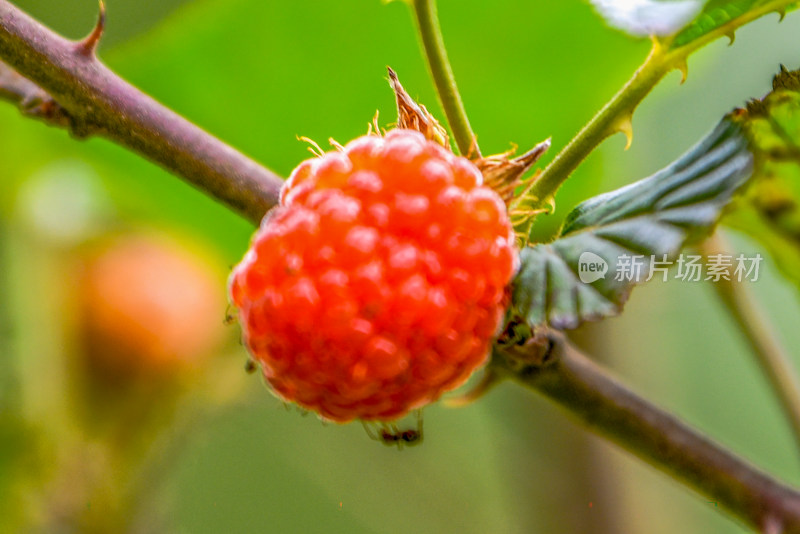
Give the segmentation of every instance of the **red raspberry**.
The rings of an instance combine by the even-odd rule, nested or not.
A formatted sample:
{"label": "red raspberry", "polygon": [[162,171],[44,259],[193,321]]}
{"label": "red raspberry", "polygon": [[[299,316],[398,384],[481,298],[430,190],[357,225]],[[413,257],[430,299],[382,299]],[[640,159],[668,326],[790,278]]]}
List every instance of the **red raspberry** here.
{"label": "red raspberry", "polygon": [[437,399],[442,393],[460,385],[486,361],[490,343],[503,317],[506,289],[517,264],[510,222],[501,198],[482,184],[482,175],[473,164],[411,130],[393,130],[384,137],[362,136],[340,150],[299,164],[283,188],[280,205],[265,218],[242,262],[233,271],[230,281],[231,299],[239,310],[247,345],[277,395],[334,421],[395,419]]}

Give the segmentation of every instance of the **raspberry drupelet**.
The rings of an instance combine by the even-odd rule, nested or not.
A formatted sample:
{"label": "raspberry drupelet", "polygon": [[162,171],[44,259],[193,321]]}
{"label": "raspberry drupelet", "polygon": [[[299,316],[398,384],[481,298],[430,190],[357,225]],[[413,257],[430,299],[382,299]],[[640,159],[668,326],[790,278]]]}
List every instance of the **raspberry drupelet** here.
{"label": "raspberry drupelet", "polygon": [[373,134],[357,138],[341,149],[300,163],[284,186],[279,205],[265,217],[246,255],[230,276],[230,296],[239,313],[247,346],[275,393],[282,399],[318,413],[321,417],[338,422],[394,420],[439,398],[442,393],[457,387],[487,361],[489,346],[501,322],[507,298],[505,290],[518,266],[511,226],[504,203],[496,193],[483,185],[479,169],[413,130],[396,129],[381,137]]}

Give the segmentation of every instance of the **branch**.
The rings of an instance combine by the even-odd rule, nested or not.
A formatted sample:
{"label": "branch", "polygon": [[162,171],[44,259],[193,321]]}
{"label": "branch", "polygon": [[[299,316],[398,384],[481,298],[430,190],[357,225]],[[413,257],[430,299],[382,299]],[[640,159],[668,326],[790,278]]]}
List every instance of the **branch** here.
{"label": "branch", "polygon": [[748,464],[670,415],[629,390],[569,344],[561,335],[553,332],[546,334],[542,345],[530,342],[522,346],[498,347],[492,361],[495,370],[510,376],[527,388],[536,390],[568,410],[591,430],[613,441],[635,455],[684,483],[728,511],[754,529],[762,531],[779,524],[782,534],[800,533],[800,493],[780,483]]}
{"label": "branch", "polygon": [[29,80],[20,75],[0,60],[0,99],[4,99],[16,104],[22,113],[27,116],[40,119],[54,126],[69,128],[72,121],[64,109],[59,106],[45,91]]}
{"label": "branch", "polygon": [[67,40],[44,27],[6,0],[0,0],[0,57],[8,66],[0,65],[0,97],[17,103],[24,114],[45,120],[49,124],[66,128],[75,136],[81,138],[91,135],[103,136],[155,162],[231,208],[256,224],[277,201],[282,180],[270,171],[155,101],[126,82],[102,64],[94,52],[101,33],[104,14],[101,7],[101,15],[96,28],[84,41],[75,42]]}
{"label": "branch", "polygon": [[[729,269],[728,280],[723,277],[710,284],[747,342],[758,364],[773,388],[773,392],[777,397],[791,426],[796,441],[800,449],[800,382],[791,358],[777,340],[777,336],[748,289],[740,282],[733,279],[732,269]],[[726,255],[724,239],[717,233],[697,247],[706,258],[716,255]]]}

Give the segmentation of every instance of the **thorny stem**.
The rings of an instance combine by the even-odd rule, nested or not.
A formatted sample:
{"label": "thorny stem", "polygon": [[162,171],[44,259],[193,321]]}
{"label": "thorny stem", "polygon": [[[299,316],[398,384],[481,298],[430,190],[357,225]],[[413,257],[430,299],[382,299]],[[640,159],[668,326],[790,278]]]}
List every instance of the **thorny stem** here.
{"label": "thorny stem", "polygon": [[523,207],[530,203],[539,203],[552,197],[560,186],[586,157],[605,139],[616,132],[625,132],[630,144],[632,134],[631,117],[634,109],[667,72],[658,47],[654,46],[644,63],[623,87],[581,130],[556,156],[531,185],[529,190],[519,197],[518,206]]}
{"label": "thorny stem", "polygon": [[609,439],[653,466],[684,483],[752,528],[760,531],[778,521],[784,534],[800,533],[800,492],[785,486],[732,454],[674,417],[632,392],[568,343],[561,334],[547,333],[544,346],[531,344],[508,351],[498,347],[492,361],[493,368],[509,376],[525,387],[535,390],[559,404],[591,430]]}
{"label": "thorny stem", "polygon": [[538,210],[552,205],[552,199],[558,189],[578,166],[603,140],[617,132],[625,133],[630,146],[633,137],[632,118],[635,109],[644,98],[669,71],[677,69],[682,71],[684,81],[687,75],[687,59],[690,54],[714,40],[724,36],[732,37],[735,30],[741,26],[770,12],[778,12],[782,18],[785,8],[794,2],[790,0],[774,0],[759,7],[751,9],[716,29],[682,46],[673,47],[670,39],[661,40],[655,39],[650,53],[642,65],[616,95],[601,109],[557,155],[511,208],[516,211],[529,211],[533,214]]}
{"label": "thorny stem", "polygon": [[[270,172],[150,99],[112,73],[91,54],[88,58],[74,52],[80,45],[62,38],[42,27],[5,0],[0,0],[0,57],[46,92],[69,119],[68,127],[76,134],[100,133],[160,163],[255,222],[276,200],[280,180]],[[497,369],[512,375],[525,386],[539,391],[563,406],[593,429],[718,502],[736,516],[758,528],[783,528],[785,533],[800,532],[800,494],[765,475],[685,426],[673,417],[632,393],[554,335],[553,347],[541,365],[531,362],[519,365],[519,353],[512,361],[499,352],[495,360]],[[471,139],[468,128],[459,130],[468,150]],[[427,1],[415,0],[415,5],[433,9]],[[535,358],[538,354],[532,348],[527,356]],[[429,12],[425,21],[433,21]]]}
{"label": "thorny stem", "polygon": [[[710,284],[724,305],[727,312],[745,338],[758,364],[766,376],[779,400],[792,429],[800,451],[800,383],[797,372],[793,365],[790,357],[777,340],[777,336],[760,308],[746,287],[729,273],[729,279],[722,278]],[[698,247],[701,253],[707,257],[725,253],[726,246],[720,234],[715,234]]]}
{"label": "thorny stem", "polygon": [[460,95],[458,91],[454,75],[448,59],[441,32],[435,0],[413,0],[412,4],[422,42],[427,59],[436,87],[438,95],[458,148],[461,153],[475,159],[481,156],[475,136],[472,130]]}
{"label": "thorny stem", "polygon": [[[270,171],[155,101],[126,82],[106,67],[93,52],[100,34],[97,29],[85,40],[77,43],[65,39],[46,28],[6,0],[0,0],[0,59],[30,81],[27,85],[17,80],[13,87],[0,90],[0,96],[18,103],[24,113],[42,118],[51,124],[68,128],[77,138],[94,134],[101,135],[161,165],[256,224],[277,201],[281,179]],[[31,104],[47,103],[43,112]],[[0,80],[12,78],[11,74],[0,72]]]}

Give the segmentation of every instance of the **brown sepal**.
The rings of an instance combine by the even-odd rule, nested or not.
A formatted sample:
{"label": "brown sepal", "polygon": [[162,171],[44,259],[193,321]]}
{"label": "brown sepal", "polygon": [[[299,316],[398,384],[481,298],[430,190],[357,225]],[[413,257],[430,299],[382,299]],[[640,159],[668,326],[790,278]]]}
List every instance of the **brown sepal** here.
{"label": "brown sepal", "polygon": [[414,101],[400,83],[396,73],[393,69],[387,66],[390,85],[396,96],[398,115],[397,128],[411,129],[421,132],[426,138],[435,142],[450,150],[449,137],[445,129],[424,106]]}
{"label": "brown sepal", "polygon": [[485,184],[499,194],[508,206],[514,198],[514,194],[517,188],[524,183],[523,176],[549,148],[551,143],[550,137],[535,146],[525,154],[512,158],[515,148],[503,153],[488,156],[477,159],[474,163],[479,169],[483,175]]}
{"label": "brown sepal", "polygon": [[[795,91],[800,91],[800,70],[789,71],[784,65],[780,65],[780,72],[774,76],[772,83],[773,92],[782,90]],[[747,102],[744,110],[740,109],[736,109],[731,115],[736,119],[744,120],[747,116],[758,117],[763,117],[769,114],[767,98],[772,92],[760,99],[752,99]]]}
{"label": "brown sepal", "polygon": [[785,89],[793,91],[797,91],[800,90],[800,70],[791,71],[781,64],[780,67],[780,72],[774,76],[772,85],[774,90]]}

